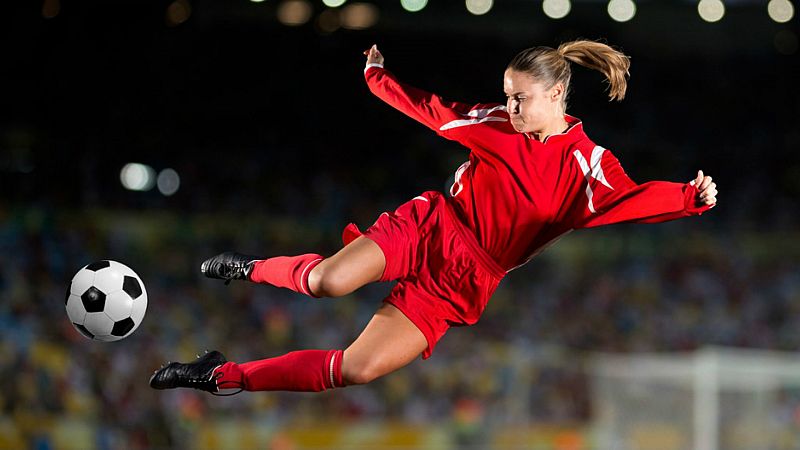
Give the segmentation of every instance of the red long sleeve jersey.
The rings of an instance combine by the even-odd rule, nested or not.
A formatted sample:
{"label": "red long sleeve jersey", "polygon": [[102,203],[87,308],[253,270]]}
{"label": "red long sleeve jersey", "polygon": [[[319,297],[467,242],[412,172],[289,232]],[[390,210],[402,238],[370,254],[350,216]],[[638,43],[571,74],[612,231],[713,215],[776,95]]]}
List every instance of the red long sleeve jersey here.
{"label": "red long sleeve jersey", "polygon": [[504,270],[511,270],[523,264],[560,236],[574,229],[624,222],[655,223],[703,213],[708,207],[697,202],[697,189],[693,184],[655,181],[637,185],[627,176],[616,157],[609,151],[591,141],[584,132],[581,120],[565,115],[569,128],[564,133],[550,136],[542,142],[514,130],[504,104],[469,104],[445,101],[438,96],[399,82],[394,75],[379,65],[370,65],[364,73],[371,91],[385,102],[448,139],[456,141],[470,149],[469,159],[457,169],[448,201],[464,224],[473,231],[480,245]]}

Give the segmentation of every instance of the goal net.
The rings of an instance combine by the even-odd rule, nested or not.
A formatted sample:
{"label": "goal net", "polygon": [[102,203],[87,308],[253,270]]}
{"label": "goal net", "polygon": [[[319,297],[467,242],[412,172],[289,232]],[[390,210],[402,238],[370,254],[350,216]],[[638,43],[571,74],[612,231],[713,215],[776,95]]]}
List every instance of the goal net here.
{"label": "goal net", "polygon": [[713,347],[709,347],[690,353],[644,354],[599,354],[592,357],[589,366],[593,412],[592,435],[593,447],[600,449],[638,450],[747,450],[760,449],[779,450],[800,448],[800,353],[793,353]]}

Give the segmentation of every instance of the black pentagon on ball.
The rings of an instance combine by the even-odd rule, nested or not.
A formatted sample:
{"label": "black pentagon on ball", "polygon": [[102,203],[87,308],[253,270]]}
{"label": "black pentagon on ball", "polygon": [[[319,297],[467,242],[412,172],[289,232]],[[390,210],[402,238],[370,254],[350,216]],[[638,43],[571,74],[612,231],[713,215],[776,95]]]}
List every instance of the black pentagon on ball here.
{"label": "black pentagon on ball", "polygon": [[135,324],[133,320],[129,317],[115,323],[111,332],[112,336],[118,336],[120,337],[125,335],[132,330]]}
{"label": "black pentagon on ball", "polygon": [[95,271],[97,271],[104,268],[110,267],[110,262],[107,260],[102,260],[90,264],[85,267],[86,270]]}
{"label": "black pentagon on ball", "polygon": [[136,278],[129,276],[124,276],[123,287],[123,291],[127,293],[132,299],[136,299],[142,294],[142,290],[141,286],[139,282]]}
{"label": "black pentagon on ball", "polygon": [[94,286],[84,292],[81,296],[82,302],[87,313],[88,312],[100,312],[104,310],[106,295]]}
{"label": "black pentagon on ball", "polygon": [[94,338],[94,336],[85,326],[75,323],[73,323],[77,330],[86,337],[92,339]]}

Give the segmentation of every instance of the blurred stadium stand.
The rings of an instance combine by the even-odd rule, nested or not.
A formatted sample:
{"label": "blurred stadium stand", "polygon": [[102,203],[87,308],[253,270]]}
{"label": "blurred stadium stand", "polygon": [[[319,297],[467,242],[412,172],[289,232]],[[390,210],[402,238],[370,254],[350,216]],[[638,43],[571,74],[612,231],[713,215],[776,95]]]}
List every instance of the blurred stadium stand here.
{"label": "blurred stadium stand", "polygon": [[[416,16],[401,10],[397,2],[375,1],[381,16],[372,29],[322,32],[314,22],[326,8],[315,1],[309,24],[287,28],[275,19],[279,3],[192,1],[190,18],[180,25],[164,23],[169,2],[61,1],[45,20],[40,2],[1,5],[0,146],[0,448],[274,448],[589,449],[594,447],[590,360],[595,351],[624,353],[690,351],[709,345],[796,351],[800,345],[800,111],[798,19],[783,24],[771,22],[762,3],[731,3],[723,21],[702,23],[692,2],[642,2],[634,20],[620,25],[608,19],[602,2],[574,2],[570,15],[559,21],[547,20],[536,2],[501,1],[485,16],[469,16],[461,2],[434,2]],[[502,101],[501,76],[506,63],[520,48],[555,44],[577,37],[603,38],[632,55],[632,77],[625,102],[609,104],[598,74],[576,68],[570,112],[585,121],[588,135],[617,155],[633,180],[667,179],[686,182],[701,167],[720,184],[720,206],[701,218],[654,226],[620,226],[571,234],[504,281],[478,325],[449,332],[430,360],[416,363],[373,384],[323,394],[261,393],[218,399],[196,391],[158,392],[147,387],[148,375],[165,360],[190,358],[202,349],[218,349],[234,360],[258,359],[296,349],[345,347],[360,331],[391,286],[376,284],[338,300],[309,300],[281,290],[234,283],[228,287],[199,276],[199,261],[226,248],[263,255],[338,250],[340,229],[350,220],[367,227],[381,213],[426,189],[442,189],[467,153],[372,98],[362,81],[363,50],[376,41],[401,80],[464,101]],[[64,289],[77,269],[96,259],[117,259],[137,271],[146,284],[150,304],[143,325],[129,339],[111,344],[88,341],[71,328],[63,308]],[[178,172],[182,181],[175,195],[125,190],[120,183],[120,169],[131,160]],[[800,433],[800,401],[787,391],[775,449],[796,448]],[[673,450],[655,431],[647,450]]]}

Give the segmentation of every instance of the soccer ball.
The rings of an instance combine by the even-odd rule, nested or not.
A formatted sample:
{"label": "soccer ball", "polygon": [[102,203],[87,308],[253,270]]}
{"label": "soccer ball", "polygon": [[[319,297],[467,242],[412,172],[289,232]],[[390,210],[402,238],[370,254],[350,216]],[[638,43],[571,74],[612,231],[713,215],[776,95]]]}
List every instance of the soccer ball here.
{"label": "soccer ball", "polygon": [[147,303],[147,296],[145,288],[141,280],[135,272],[117,261],[103,260],[88,265],[79,270],[72,280],[66,294],[66,311],[70,321],[81,334],[90,339],[108,342],[120,340],[130,335],[140,324],[145,314]]}

